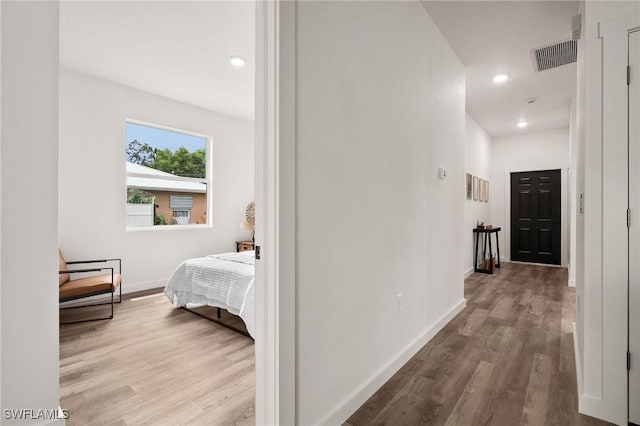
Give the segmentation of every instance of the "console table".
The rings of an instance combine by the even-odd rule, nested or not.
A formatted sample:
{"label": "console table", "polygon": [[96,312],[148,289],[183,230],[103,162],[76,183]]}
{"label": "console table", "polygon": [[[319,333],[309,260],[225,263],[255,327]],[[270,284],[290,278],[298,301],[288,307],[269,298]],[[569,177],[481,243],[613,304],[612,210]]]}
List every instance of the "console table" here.
{"label": "console table", "polygon": [[491,268],[491,262],[489,264],[489,269],[482,268],[478,268],[478,256],[479,242],[482,235],[483,241],[483,248],[482,255],[483,263],[486,258],[487,246],[487,241],[489,248],[489,262],[491,260],[492,254],[492,248],[491,237],[493,233],[495,235],[497,254],[495,266],[496,268],[500,268],[500,258],[499,239],[498,234],[501,229],[500,227],[488,229],[480,228],[474,228],[473,231],[475,238],[474,272],[493,274],[493,268]]}

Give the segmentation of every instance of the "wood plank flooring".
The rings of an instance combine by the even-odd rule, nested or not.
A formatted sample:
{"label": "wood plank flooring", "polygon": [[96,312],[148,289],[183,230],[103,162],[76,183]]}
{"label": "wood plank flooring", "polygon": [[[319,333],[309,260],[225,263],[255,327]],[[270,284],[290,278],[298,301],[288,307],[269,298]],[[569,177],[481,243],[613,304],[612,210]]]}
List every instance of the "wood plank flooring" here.
{"label": "wood plank flooring", "polygon": [[[254,425],[255,373],[254,345],[252,340],[186,311],[175,308],[161,292],[140,298],[124,299],[122,305],[116,305],[114,318],[109,320],[60,326],[60,392],[61,406],[69,411],[68,425]],[[77,319],[90,313],[100,315],[109,308],[104,307],[62,311],[61,321]],[[228,321],[235,320],[224,312]]]}
{"label": "wood plank flooring", "polygon": [[426,345],[344,423],[351,426],[372,425],[603,425],[607,423],[578,413],[575,364],[573,349],[572,323],[574,319],[575,291],[567,286],[567,269],[507,263],[493,275],[474,274],[465,281],[466,308]]}

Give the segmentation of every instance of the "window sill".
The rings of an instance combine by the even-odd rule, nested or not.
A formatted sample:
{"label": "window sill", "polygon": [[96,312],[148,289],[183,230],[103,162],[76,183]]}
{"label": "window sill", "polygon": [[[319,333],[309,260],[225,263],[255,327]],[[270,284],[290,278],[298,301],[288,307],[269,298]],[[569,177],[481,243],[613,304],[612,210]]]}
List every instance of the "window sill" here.
{"label": "window sill", "polygon": [[190,224],[188,225],[162,225],[129,227],[129,226],[125,228],[126,232],[142,232],[153,231],[151,232],[160,231],[172,231],[187,230],[208,229],[212,228],[211,224]]}

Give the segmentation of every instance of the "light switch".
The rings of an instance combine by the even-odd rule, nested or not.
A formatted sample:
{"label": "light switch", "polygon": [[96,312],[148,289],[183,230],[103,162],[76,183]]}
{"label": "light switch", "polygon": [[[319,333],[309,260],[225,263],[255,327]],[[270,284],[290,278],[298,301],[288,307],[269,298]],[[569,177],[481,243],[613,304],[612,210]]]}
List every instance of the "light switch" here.
{"label": "light switch", "polygon": [[439,178],[442,179],[446,179],[447,175],[447,171],[446,168],[442,167],[439,167],[438,170],[439,174]]}

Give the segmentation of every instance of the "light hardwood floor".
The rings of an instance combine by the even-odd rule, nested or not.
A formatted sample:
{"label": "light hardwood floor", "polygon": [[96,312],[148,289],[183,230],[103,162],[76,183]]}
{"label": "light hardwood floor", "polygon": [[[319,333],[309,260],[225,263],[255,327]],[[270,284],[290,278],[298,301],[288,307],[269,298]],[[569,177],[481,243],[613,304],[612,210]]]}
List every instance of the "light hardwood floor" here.
{"label": "light hardwood floor", "polygon": [[495,275],[474,274],[465,281],[466,308],[426,345],[356,412],[348,420],[347,425],[498,425],[602,425],[606,423],[578,413],[575,364],[573,349],[572,323],[574,319],[575,291],[567,286],[567,269],[506,263]]}
{"label": "light hardwood floor", "polygon": [[[506,264],[495,276],[475,274],[465,281],[466,308],[422,349],[347,421],[351,425],[588,425],[607,424],[578,413],[572,330],[575,292],[566,286],[567,277],[565,269],[511,264]],[[254,424],[254,358],[251,340],[187,312],[173,308],[162,294],[135,300],[126,300],[118,307],[114,320],[61,326],[60,335],[61,365],[61,406],[70,410],[69,425],[179,425]]]}
{"label": "light hardwood floor", "polygon": [[[68,425],[254,425],[255,375],[254,345],[252,340],[186,311],[175,309],[162,293],[135,299],[125,299],[121,305],[116,305],[115,316],[110,320],[60,326],[60,392],[61,406],[69,411]],[[87,314],[87,310],[71,310],[61,313],[61,321],[67,321]],[[89,308],[93,313],[100,308]]]}

